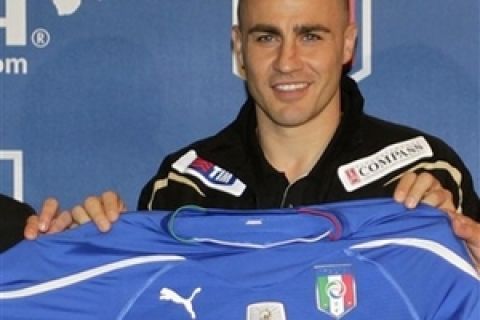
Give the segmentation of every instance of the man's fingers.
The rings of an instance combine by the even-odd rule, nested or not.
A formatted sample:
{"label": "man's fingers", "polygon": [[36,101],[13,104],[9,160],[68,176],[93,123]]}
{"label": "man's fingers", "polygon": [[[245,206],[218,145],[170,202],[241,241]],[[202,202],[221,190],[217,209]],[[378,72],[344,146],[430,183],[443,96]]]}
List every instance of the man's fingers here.
{"label": "man's fingers", "polygon": [[104,193],[103,193],[101,197],[103,204],[106,217],[110,222],[115,222],[118,218],[121,212],[125,211],[125,206],[123,202],[118,195],[118,194],[112,191],[108,191]]}
{"label": "man's fingers", "polygon": [[415,208],[423,198],[433,190],[438,189],[440,186],[436,179],[432,175],[428,173],[422,173],[417,176],[414,184],[411,187],[409,191],[405,201],[405,205],[409,208]]}
{"label": "man's fingers", "polygon": [[78,225],[84,224],[91,221],[91,219],[89,215],[86,210],[82,206],[78,205],[73,208],[71,212],[73,220],[73,223],[80,224]]}
{"label": "man's fingers", "polygon": [[415,208],[422,199],[426,195],[427,191],[433,187],[436,187],[436,180],[431,174],[427,173],[423,173],[418,175],[413,172],[409,172],[402,176],[397,186],[394,193],[394,199],[398,202],[403,203],[408,208]]}
{"label": "man's fingers", "polygon": [[85,202],[86,207],[88,201],[88,206],[91,211],[87,211],[87,209],[81,206],[76,206],[72,209],[72,213],[73,221],[72,225],[79,225],[87,223],[93,221],[97,226],[100,231],[104,232],[110,230],[110,224],[108,220],[102,212],[98,212],[103,210],[99,207],[89,202],[93,200],[90,200]]}
{"label": "man's fingers", "polygon": [[399,181],[396,187],[393,195],[395,200],[400,203],[404,203],[409,193],[411,188],[415,182],[417,178],[417,174],[413,172],[409,172],[405,174],[404,174]]}
{"label": "man's fingers", "polygon": [[[95,223],[100,231],[105,232],[109,230],[111,226],[111,224],[107,217],[101,198],[93,196],[86,198],[84,203],[84,207],[77,207],[73,209],[77,211],[76,215],[73,211],[75,222],[82,224],[91,220]],[[76,216],[80,217],[77,220]]]}
{"label": "man's fingers", "polygon": [[[413,185],[407,198],[418,199],[417,203],[412,207],[418,206],[418,201],[440,209],[444,211],[456,211],[456,207],[455,207],[452,194],[450,190],[443,188],[439,182],[434,176],[426,172],[419,175],[418,176],[415,184]],[[411,207],[410,206],[414,204],[414,200],[411,204],[407,199],[407,206]]]}
{"label": "man's fingers", "polygon": [[37,238],[39,234],[39,226],[38,228],[39,222],[39,217],[36,215],[31,215],[27,220],[26,227],[25,225],[24,232],[24,237],[29,240],[33,240]]}
{"label": "man's fingers", "polygon": [[410,172],[402,176],[394,192],[394,199],[398,202],[403,203],[408,208],[414,208],[421,202],[445,210],[453,210],[455,209],[451,192],[448,190],[444,189],[435,177],[429,173],[425,172],[418,174]]}
{"label": "man's fingers", "polygon": [[440,209],[444,211],[454,211],[456,210],[455,206],[453,202],[453,197],[451,192],[445,189],[441,188],[430,192],[425,195],[421,202]]}
{"label": "man's fingers", "polygon": [[118,195],[112,191],[108,191],[103,193],[100,197],[96,196],[89,196],[84,202],[83,206],[77,206],[72,209],[73,223],[76,224],[83,224],[87,222],[92,221],[96,224],[99,230],[103,232],[110,230],[112,223],[116,221],[121,213],[126,210],[124,203]]}
{"label": "man's fingers", "polygon": [[63,231],[68,228],[69,228],[72,223],[72,216],[69,212],[65,211],[60,214],[56,215],[49,223],[49,228],[45,232],[40,230],[39,226],[40,222],[40,217],[36,215],[33,215],[28,218],[24,231],[24,237],[29,240],[33,240],[37,238],[41,233],[45,233],[50,234],[59,232]]}
{"label": "man's fingers", "polygon": [[47,233],[50,234],[60,232],[65,230],[69,228],[73,222],[73,218],[70,212],[66,211],[65,211],[61,213],[60,213],[51,223],[50,227]]}
{"label": "man's fingers", "polygon": [[59,209],[59,202],[54,198],[47,198],[44,202],[41,210],[39,214],[39,219],[36,225],[39,231],[44,232],[45,232],[49,229],[51,221],[53,220],[57,213]]}

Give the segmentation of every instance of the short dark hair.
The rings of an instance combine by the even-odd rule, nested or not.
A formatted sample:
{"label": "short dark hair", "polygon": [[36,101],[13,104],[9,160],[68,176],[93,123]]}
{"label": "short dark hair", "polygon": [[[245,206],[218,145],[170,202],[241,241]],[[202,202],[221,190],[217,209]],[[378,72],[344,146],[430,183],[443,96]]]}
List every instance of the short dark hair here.
{"label": "short dark hair", "polygon": [[[238,0],[237,13],[237,18],[238,24],[240,27],[241,23],[241,17],[244,6],[245,1],[243,0]],[[350,1],[352,0],[343,0],[343,4],[344,4],[345,8],[349,13],[350,9]],[[342,0],[338,0],[338,1],[342,1]]]}

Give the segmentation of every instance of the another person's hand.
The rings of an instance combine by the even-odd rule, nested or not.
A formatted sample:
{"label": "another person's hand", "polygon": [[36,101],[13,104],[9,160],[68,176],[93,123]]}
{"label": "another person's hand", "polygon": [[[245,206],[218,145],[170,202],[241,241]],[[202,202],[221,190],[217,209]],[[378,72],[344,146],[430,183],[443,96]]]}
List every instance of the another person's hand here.
{"label": "another person's hand", "polygon": [[480,223],[476,222],[470,218],[459,213],[456,213],[452,211],[449,215],[451,219],[452,227],[456,235],[465,241],[469,249],[476,264],[477,271],[478,271],[480,275]]}
{"label": "another person's hand", "polygon": [[403,175],[397,185],[393,196],[396,201],[403,204],[408,208],[415,208],[420,203],[424,203],[440,209],[444,211],[457,211],[453,202],[452,193],[448,190],[443,188],[439,181],[432,175],[426,172],[418,174],[410,172]]}
{"label": "another person's hand", "polygon": [[71,226],[73,222],[70,212],[66,211],[60,211],[59,202],[54,198],[47,198],[44,202],[41,210],[37,215],[33,215],[28,218],[27,223],[24,229],[24,235],[26,239],[32,240],[37,238],[41,234],[56,233],[64,230]]}

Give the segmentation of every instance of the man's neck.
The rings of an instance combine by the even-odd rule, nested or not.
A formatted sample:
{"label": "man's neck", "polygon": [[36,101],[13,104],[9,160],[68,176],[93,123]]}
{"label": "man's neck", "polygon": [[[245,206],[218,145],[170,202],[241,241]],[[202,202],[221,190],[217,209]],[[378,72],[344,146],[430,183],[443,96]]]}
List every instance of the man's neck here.
{"label": "man's neck", "polygon": [[321,157],[331,140],[339,124],[341,115],[340,108],[333,108],[329,111],[327,107],[321,115],[309,122],[297,127],[281,127],[272,123],[267,121],[263,123],[259,121],[257,131],[259,142],[267,161],[277,170],[284,173],[291,184],[309,173]]}

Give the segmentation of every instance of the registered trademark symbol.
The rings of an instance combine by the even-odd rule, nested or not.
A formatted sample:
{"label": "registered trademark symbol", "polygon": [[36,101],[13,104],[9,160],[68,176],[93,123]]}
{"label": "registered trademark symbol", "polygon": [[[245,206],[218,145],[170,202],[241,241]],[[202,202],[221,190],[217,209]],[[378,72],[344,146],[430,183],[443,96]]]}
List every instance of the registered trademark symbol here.
{"label": "registered trademark symbol", "polygon": [[31,38],[32,43],[35,47],[40,48],[45,48],[50,42],[50,36],[49,32],[45,29],[41,28],[38,28],[32,33]]}

